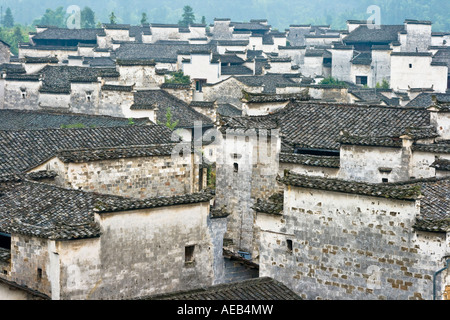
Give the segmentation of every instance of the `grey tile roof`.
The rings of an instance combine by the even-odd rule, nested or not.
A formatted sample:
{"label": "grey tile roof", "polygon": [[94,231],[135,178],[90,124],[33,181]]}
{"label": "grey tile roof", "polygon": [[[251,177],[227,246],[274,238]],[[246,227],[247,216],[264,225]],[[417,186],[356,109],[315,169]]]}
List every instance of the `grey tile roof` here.
{"label": "grey tile roof", "polygon": [[374,137],[397,137],[401,134],[405,133],[408,128],[422,128],[430,126],[430,116],[428,111],[423,109],[413,109],[397,107],[373,106],[368,106],[349,104],[332,104],[316,102],[291,102],[287,106],[267,116],[249,117],[234,117],[230,119],[223,119],[226,123],[225,127],[250,128],[264,123],[269,124],[266,129],[274,128],[274,123],[279,123],[284,142],[303,148],[312,149],[338,150],[341,131],[346,131],[353,136]]}
{"label": "grey tile roof", "polygon": [[51,27],[47,29],[34,35],[33,40],[78,40],[87,41],[85,40],[93,41],[97,41],[97,35],[101,34],[105,31],[101,28],[87,29],[77,29],[59,28]]}
{"label": "grey tile roof", "polygon": [[450,153],[450,142],[448,141],[439,141],[439,142],[431,144],[413,144],[412,149],[414,151],[418,151],[434,153],[443,153],[447,154]]}
{"label": "grey tile roof", "polygon": [[302,300],[300,297],[281,283],[271,278],[265,277],[217,285],[209,287],[186,291],[180,291],[161,295],[146,297],[138,297],[137,300]]}
{"label": "grey tile roof", "polygon": [[213,197],[210,193],[204,192],[200,192],[196,193],[182,195],[166,197],[159,197],[140,200],[131,198],[119,197],[101,197],[96,200],[94,211],[98,213],[108,213],[112,212],[133,210],[154,208],[168,206],[205,202],[209,202]]}
{"label": "grey tile roof", "polygon": [[110,147],[83,149],[74,149],[58,151],[56,155],[63,163],[80,163],[103,160],[126,158],[162,156],[170,156],[176,144],[174,143],[160,144],[144,146]]}
{"label": "grey tile roof", "polygon": [[12,63],[4,63],[0,65],[0,72],[6,73],[7,75],[14,74],[25,74],[26,72],[26,71],[22,64]]}
{"label": "grey tile roof", "polygon": [[351,58],[351,63],[357,65],[371,65],[372,59],[372,57],[371,52],[362,52],[354,51],[354,55],[352,59]]}
{"label": "grey tile roof", "polygon": [[449,75],[450,73],[450,48],[448,47],[444,47],[446,48],[440,48],[434,55],[432,61],[435,63],[441,63],[447,65],[449,68]]}
{"label": "grey tile roof", "polygon": [[64,189],[51,185],[36,182],[26,181],[7,183],[1,185],[2,191],[0,198],[0,229],[3,233],[28,235],[41,238],[58,239],[77,239],[97,237],[100,235],[100,227],[94,220],[93,209],[98,195],[75,190]]}
{"label": "grey tile roof", "polygon": [[213,124],[211,119],[196,111],[185,102],[177,98],[164,90],[155,90],[145,90],[134,92],[134,103],[131,107],[132,110],[151,110],[155,108],[159,108],[156,114],[157,122],[166,123],[166,118],[167,110],[170,109],[172,116],[172,122],[178,121],[177,127],[184,128],[188,128],[193,127],[195,121],[201,121],[204,126],[212,126]]}
{"label": "grey tile roof", "polygon": [[429,166],[435,168],[436,170],[449,171],[450,171],[450,160],[444,159],[438,159]]}
{"label": "grey tile roof", "polygon": [[284,193],[282,192],[280,193],[276,193],[271,196],[267,199],[257,199],[256,203],[252,208],[257,212],[276,215],[281,215],[283,214],[284,202]]}
{"label": "grey tile roof", "polygon": [[0,139],[3,143],[0,146],[0,174],[24,172],[38,165],[56,155],[59,150],[76,149],[81,149],[86,148],[93,149],[105,147],[121,147],[160,144],[173,142],[171,138],[172,132],[166,127],[162,125],[147,125],[145,126],[127,126],[69,129],[16,130],[0,130]]}
{"label": "grey tile roof", "polygon": [[405,107],[418,107],[427,108],[433,105],[433,103],[432,96],[435,95],[438,102],[445,103],[450,103],[450,94],[438,93],[434,93],[422,92],[408,103]]}
{"label": "grey tile roof", "polygon": [[215,45],[209,44],[192,44],[180,42],[175,42],[158,42],[153,44],[141,43],[140,44],[128,43],[121,45],[119,49],[116,50],[116,58],[122,60],[154,60],[155,62],[168,63],[176,63],[178,54],[188,54],[192,51],[202,50],[215,52],[216,49]]}
{"label": "grey tile roof", "polygon": [[302,154],[290,153],[282,152],[279,156],[279,162],[284,163],[289,163],[300,164],[310,166],[324,167],[333,168],[340,168],[340,156],[321,156]]}
{"label": "grey tile roof", "polygon": [[276,74],[266,73],[268,74],[257,76],[236,76],[235,78],[239,81],[246,85],[254,87],[259,87],[263,86],[264,88],[263,92],[268,93],[275,93],[277,87],[282,86],[296,85],[297,83],[289,78],[289,76],[284,74]]}
{"label": "grey tile roof", "polygon": [[419,199],[420,193],[420,188],[418,188],[413,185],[398,185],[382,183],[384,184],[375,184],[330,178],[315,177],[290,172],[282,178],[279,178],[279,181],[284,184],[298,187],[315,189],[363,195],[403,200],[414,200]]}
{"label": "grey tile roof", "polygon": [[342,41],[346,44],[365,43],[384,44],[388,44],[398,40],[398,36],[399,32],[404,31],[404,25],[381,25],[380,28],[374,28],[372,29],[365,25],[361,25],[347,35]]}
{"label": "grey tile roof", "polygon": [[227,117],[237,116],[241,116],[243,111],[234,106],[228,103],[220,103],[218,104],[217,113],[218,113],[223,116],[229,116]]}
{"label": "grey tile roof", "polygon": [[142,209],[205,202],[210,202],[211,195],[206,193],[188,194],[180,196],[151,198],[143,200],[101,194],[63,188],[48,184],[26,180],[0,184],[1,189],[0,202],[0,232],[11,234],[22,234],[42,238],[65,240],[99,237],[101,233],[99,224],[95,221],[94,212],[101,213]]}
{"label": "grey tile roof", "polygon": [[303,90],[303,91],[299,93],[279,94],[273,94],[255,93],[247,92],[243,90],[243,95],[242,102],[255,103],[280,102],[297,101],[306,101],[311,100],[307,90]]}
{"label": "grey tile roof", "polygon": [[253,71],[247,67],[243,65],[233,65],[229,66],[222,66],[221,69],[221,75],[253,75]]}
{"label": "grey tile roof", "polygon": [[358,98],[360,102],[372,103],[374,104],[383,102],[387,105],[392,106],[398,106],[399,104],[399,99],[393,98],[388,98],[381,93],[379,89],[372,88],[350,87],[349,86],[348,92]]}
{"label": "grey tile roof", "polygon": [[116,78],[120,75],[119,72],[112,68],[91,68],[75,66],[53,66],[47,65],[40,71],[37,74],[41,75],[42,79],[42,86],[40,90],[41,92],[70,93],[71,82],[97,82],[99,77]]}
{"label": "grey tile roof", "polygon": [[[129,126],[129,120],[125,118],[97,115],[91,115],[45,111],[13,110],[4,109],[0,111],[0,117],[2,120],[0,123],[0,130],[31,130],[55,128],[59,128],[70,125],[78,124],[82,124],[86,127],[104,127]],[[140,119],[133,119],[135,125],[145,125],[150,123],[147,117]]]}

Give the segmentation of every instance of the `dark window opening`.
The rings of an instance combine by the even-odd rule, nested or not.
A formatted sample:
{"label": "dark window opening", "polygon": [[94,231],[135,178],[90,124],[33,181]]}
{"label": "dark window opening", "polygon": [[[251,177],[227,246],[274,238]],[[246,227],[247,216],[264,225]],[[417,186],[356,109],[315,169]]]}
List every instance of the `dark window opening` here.
{"label": "dark window opening", "polygon": [[382,182],[384,183],[388,183],[388,179],[386,178],[382,178]]}
{"label": "dark window opening", "polygon": [[409,68],[412,68],[412,64],[409,64]]}
{"label": "dark window opening", "polygon": [[202,92],[203,84],[207,83],[206,82],[206,81],[202,79],[203,80],[195,80],[196,90],[198,92]]}
{"label": "dark window opening", "polygon": [[298,154],[302,154],[328,156],[339,156],[339,151],[330,150],[316,149],[311,149],[295,148],[295,149],[294,153]]}
{"label": "dark window opening", "polygon": [[290,239],[286,240],[287,244],[287,248],[289,252],[292,252],[293,248],[293,244],[292,240],[288,240]]}
{"label": "dark window opening", "polygon": [[235,174],[237,171],[238,173],[239,167],[238,163],[234,163],[233,165]]}
{"label": "dark window opening", "polygon": [[191,246],[186,246],[185,249],[185,263],[190,263],[194,262],[194,252],[195,246],[193,245]]}
{"label": "dark window opening", "polygon": [[6,249],[9,250],[11,249],[11,236],[9,234],[1,233],[0,234],[0,248]]}
{"label": "dark window opening", "polygon": [[42,279],[42,269],[40,268],[37,269],[37,274],[38,280]]}
{"label": "dark window opening", "polygon": [[356,76],[356,84],[359,85],[367,85],[368,83],[368,77],[366,76]]}

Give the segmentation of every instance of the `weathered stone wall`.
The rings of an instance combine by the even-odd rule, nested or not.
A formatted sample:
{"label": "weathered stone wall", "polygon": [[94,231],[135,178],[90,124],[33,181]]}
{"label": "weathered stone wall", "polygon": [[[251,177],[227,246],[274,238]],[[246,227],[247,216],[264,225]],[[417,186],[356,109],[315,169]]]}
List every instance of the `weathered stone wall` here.
{"label": "weathered stone wall", "polygon": [[228,228],[226,238],[232,239],[234,249],[251,253],[253,258],[258,257],[257,231],[254,227],[255,213],[252,207],[258,198],[267,198],[278,190],[276,179],[278,171],[278,153],[280,149],[280,143],[279,138],[271,138],[267,141],[265,136],[258,140],[253,130],[249,130],[245,135],[228,135],[224,141],[223,148],[217,155],[216,186],[216,205],[220,208],[225,206],[230,215],[228,219]]}
{"label": "weathered stone wall", "polygon": [[211,63],[212,55],[207,53],[201,54],[190,54],[190,62],[182,62],[182,70],[185,75],[189,75],[191,79],[205,79],[207,83],[217,83],[220,79],[221,67],[220,63]]}
{"label": "weathered stone wall", "polygon": [[[443,265],[440,259],[447,249],[445,242],[445,234],[428,234],[426,241],[422,235],[414,232],[412,227],[419,210],[418,203],[411,201],[403,201],[292,187],[285,187],[284,215],[278,218],[258,213],[258,226],[262,229],[261,244],[260,276],[268,276],[282,282],[305,299],[311,300],[318,299],[351,300],[394,299],[399,300],[432,298],[433,273]],[[287,240],[292,241],[292,251],[287,245]]]}
{"label": "weathered stone wall", "polygon": [[2,42],[0,42],[0,64],[7,63],[11,62],[10,61],[11,55],[10,47],[4,43]]}
{"label": "weathered stone wall", "polygon": [[332,168],[322,167],[310,166],[299,164],[291,163],[287,163],[279,162],[279,174],[281,177],[284,176],[285,169],[299,174],[314,176],[317,176],[331,178],[335,178],[338,176],[339,168]]}
{"label": "weathered stone wall", "polygon": [[283,108],[288,104],[288,101],[280,101],[282,102],[278,102],[256,103],[243,103],[243,113],[246,115],[251,116],[266,115]]}
{"label": "weathered stone wall", "polygon": [[[393,182],[409,180],[411,161],[411,150],[407,148],[373,147],[367,146],[341,145],[340,152],[340,163],[339,178],[352,181],[361,181],[375,183],[381,183],[383,178],[387,178],[389,182]],[[393,171],[387,172],[382,168],[389,168]]]}
{"label": "weathered stone wall", "polygon": [[152,42],[155,42],[159,40],[181,40],[181,36],[179,32],[179,28],[177,27],[158,27],[152,26],[151,28],[152,38]]}
{"label": "weathered stone wall", "polygon": [[155,74],[155,66],[129,66],[119,65],[119,70],[120,76],[119,83],[123,85],[135,85],[136,88],[158,88],[161,83],[157,83],[160,79],[157,81]]}
{"label": "weathered stone wall", "polygon": [[373,68],[372,72],[374,81],[373,86],[380,82],[380,85],[384,79],[390,83],[391,71],[390,50],[372,50],[372,61],[371,65]]}
{"label": "weathered stone wall", "polygon": [[41,48],[40,49],[36,49],[32,47],[19,47],[19,58],[24,58],[25,56],[36,57],[54,57],[56,56],[61,63],[64,60],[68,60],[68,56],[70,56],[77,55],[78,49],[75,47],[76,48],[57,49],[51,49],[45,50]]}
{"label": "weathered stone wall", "polygon": [[70,107],[71,94],[69,93],[58,93],[40,92],[39,95],[39,101],[38,103],[41,108],[49,108],[60,109],[63,111],[69,111]]}
{"label": "weathered stone wall", "polygon": [[332,53],[332,77],[342,81],[348,81],[353,83],[355,81],[351,77],[351,65],[349,61],[353,58],[353,50],[343,50],[329,49]]}
{"label": "weathered stone wall", "polygon": [[306,49],[306,47],[296,47],[292,48],[288,46],[289,47],[285,47],[279,48],[279,56],[282,57],[290,57],[292,65],[295,65],[300,66],[304,64],[304,60]]}
{"label": "weathered stone wall", "polygon": [[323,57],[321,56],[305,56],[304,59],[304,64],[300,67],[301,73],[305,76],[309,77],[322,76],[323,74]]}
{"label": "weathered stone wall", "polygon": [[5,279],[27,287],[31,289],[36,290],[49,296],[52,296],[52,289],[49,263],[48,240],[28,236],[18,235],[11,235],[11,271],[9,277],[6,277]]}
{"label": "weathered stone wall", "polygon": [[64,163],[54,158],[33,170],[38,171],[45,168],[56,171],[58,175],[55,181],[59,185],[69,188],[115,195],[126,196],[143,199],[151,197],[179,195],[198,191],[198,172],[191,162],[191,155],[173,159],[169,156],[142,157],[105,160],[80,163]]}
{"label": "weathered stone wall", "polygon": [[217,101],[217,103],[229,103],[237,106],[241,106],[242,102],[239,100],[243,97],[242,90],[253,93],[261,93],[263,89],[262,87],[249,87],[238,81],[232,77],[216,84],[203,87],[203,97],[204,101]]}
{"label": "weathered stone wall", "polygon": [[[168,207],[101,215],[100,220],[102,230],[100,259],[102,267],[102,278],[96,290],[91,290],[90,298],[95,299],[100,298],[115,299],[135,297],[197,288],[211,285],[213,281],[213,247],[206,223],[208,213],[209,203]],[[194,254],[194,262],[185,264],[185,246],[195,245]]]}
{"label": "weathered stone wall", "polygon": [[214,258],[213,269],[214,273],[213,280],[213,284],[223,283],[226,272],[225,261],[223,255],[223,236],[226,231],[227,227],[227,221],[226,217],[214,218],[208,217],[207,223],[211,237],[212,242],[213,254]]}
{"label": "weathered stone wall", "polygon": [[435,66],[431,64],[432,60],[432,56],[421,56],[410,53],[412,54],[396,55],[391,55],[391,88],[395,90],[408,90],[408,88],[429,88],[433,87],[434,91],[442,93],[445,93],[447,88],[448,70],[447,66]]}
{"label": "weathered stone wall", "polygon": [[92,114],[94,115],[99,114],[100,94],[100,82],[86,83],[78,82],[80,83],[71,83],[70,108],[71,111],[75,113]]}
{"label": "weathered stone wall", "polygon": [[134,116],[130,109],[131,105],[133,104],[134,100],[133,92],[126,91],[110,90],[101,90],[99,102],[99,114],[103,115],[107,115],[119,117],[125,117],[129,118]]}
{"label": "weathered stone wall", "polygon": [[409,23],[405,23],[405,27],[407,34],[405,43],[402,43],[402,51],[407,52],[428,52],[428,49],[432,42],[431,39],[432,32],[432,28],[431,24],[423,24]]}
{"label": "weathered stone wall", "polygon": [[4,88],[3,108],[6,109],[33,110],[39,109],[39,89],[41,85],[39,81],[23,81],[1,80],[3,84]]}

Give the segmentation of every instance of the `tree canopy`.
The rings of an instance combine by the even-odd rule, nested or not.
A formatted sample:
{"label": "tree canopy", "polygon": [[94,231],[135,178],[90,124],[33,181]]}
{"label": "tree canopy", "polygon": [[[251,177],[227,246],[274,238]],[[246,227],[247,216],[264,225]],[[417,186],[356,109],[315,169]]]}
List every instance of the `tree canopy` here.
{"label": "tree canopy", "polygon": [[184,26],[189,26],[189,25],[194,23],[195,21],[195,16],[192,7],[188,6],[190,5],[185,5],[183,9],[182,19],[178,22],[179,25]]}
{"label": "tree canopy", "polygon": [[12,28],[14,25],[14,19],[10,8],[8,7],[3,18],[3,26],[7,28]]}
{"label": "tree canopy", "polygon": [[95,18],[95,14],[93,10],[89,7],[85,6],[81,12],[81,27],[84,28],[95,28],[96,24]]}

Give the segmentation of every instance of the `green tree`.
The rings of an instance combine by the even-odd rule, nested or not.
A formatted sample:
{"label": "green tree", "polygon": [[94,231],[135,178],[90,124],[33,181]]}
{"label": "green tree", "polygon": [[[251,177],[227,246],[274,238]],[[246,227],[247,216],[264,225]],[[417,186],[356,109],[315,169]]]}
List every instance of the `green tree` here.
{"label": "green tree", "polygon": [[141,24],[142,25],[147,24],[148,22],[147,14],[145,12],[143,14],[142,12],[141,22],[140,20]]}
{"label": "green tree", "polygon": [[171,77],[169,78],[166,77],[165,80],[166,83],[171,83],[186,84],[190,84],[190,76],[186,75],[180,70],[181,71],[179,71],[172,73]]}
{"label": "green tree", "polygon": [[84,28],[95,28],[96,25],[95,20],[95,15],[94,11],[90,8],[86,6],[83,9],[81,12],[81,27]]}
{"label": "green tree", "polygon": [[110,24],[116,24],[117,22],[117,18],[114,13],[115,12],[111,12],[111,14],[109,16]]}
{"label": "green tree", "polygon": [[34,20],[33,25],[39,25],[54,26],[63,28],[67,26],[66,23],[66,13],[63,7],[57,7],[54,12],[52,9],[47,9],[43,16],[39,19]]}
{"label": "green tree", "polygon": [[376,87],[378,89],[390,89],[390,85],[388,81],[385,79],[383,79],[381,84],[377,82]]}
{"label": "green tree", "polygon": [[171,130],[174,130],[177,125],[178,125],[179,121],[180,120],[173,121],[172,118],[172,113],[170,108],[167,108],[166,111],[166,121],[165,125]]}
{"label": "green tree", "polygon": [[189,6],[189,5],[185,5],[183,9],[182,19],[178,22],[179,25],[184,26],[189,26],[189,25],[194,23],[195,21],[195,15],[194,15],[192,7]]}
{"label": "green tree", "polygon": [[12,28],[14,25],[14,19],[10,8],[8,7],[5,14],[3,18],[3,26],[7,28]]}
{"label": "green tree", "polygon": [[330,77],[325,78],[319,82],[319,84],[324,85],[339,86],[343,86],[347,87],[348,86],[345,82],[337,80],[337,79],[330,76]]}

